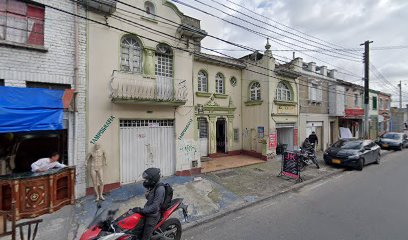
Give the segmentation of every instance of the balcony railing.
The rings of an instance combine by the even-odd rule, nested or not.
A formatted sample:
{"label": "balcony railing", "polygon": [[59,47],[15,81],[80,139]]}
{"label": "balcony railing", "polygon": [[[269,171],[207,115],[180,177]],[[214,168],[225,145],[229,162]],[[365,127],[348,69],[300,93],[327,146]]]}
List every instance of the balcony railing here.
{"label": "balcony railing", "polygon": [[187,100],[187,89],[185,80],[176,80],[172,78],[158,76],[154,79],[150,78],[146,78],[137,74],[131,74],[115,71],[112,76],[111,83],[111,97],[113,102],[130,102],[134,103],[143,102],[148,102],[152,104],[157,103],[167,103],[175,105],[184,105]]}

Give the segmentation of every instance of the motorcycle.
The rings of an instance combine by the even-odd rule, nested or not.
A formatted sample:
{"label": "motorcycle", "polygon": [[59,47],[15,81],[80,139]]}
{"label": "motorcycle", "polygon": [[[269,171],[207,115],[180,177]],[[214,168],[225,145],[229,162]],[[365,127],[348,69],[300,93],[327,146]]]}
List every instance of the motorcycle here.
{"label": "motorcycle", "polygon": [[300,169],[303,171],[307,166],[311,164],[315,164],[318,170],[320,167],[318,163],[315,151],[314,145],[311,145],[311,146],[307,148],[302,148],[301,146],[299,154],[300,156]]}
{"label": "motorcycle", "polygon": [[[106,210],[97,215],[97,214],[102,205],[98,204],[94,220],[91,223],[86,231],[81,236],[80,240],[135,240],[140,239],[143,231],[144,221],[144,216],[131,210],[114,219],[115,214],[119,210],[108,210],[105,220],[100,221]],[[185,221],[188,222],[188,214],[187,210],[188,206],[183,203],[183,198],[177,198],[172,200],[167,209],[162,212],[161,218],[155,228],[151,240],[180,240],[182,233],[181,222],[176,218],[169,218],[176,211],[180,209],[182,210]]]}

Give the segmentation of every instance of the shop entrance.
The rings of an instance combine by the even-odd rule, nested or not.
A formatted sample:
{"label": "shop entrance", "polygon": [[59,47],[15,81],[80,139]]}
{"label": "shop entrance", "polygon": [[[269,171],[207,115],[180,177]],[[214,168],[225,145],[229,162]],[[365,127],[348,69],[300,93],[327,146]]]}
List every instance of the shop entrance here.
{"label": "shop entrance", "polygon": [[216,137],[217,149],[217,153],[225,153],[226,151],[226,120],[223,118],[219,118],[216,123]]}
{"label": "shop entrance", "polygon": [[280,148],[280,152],[282,152],[286,150],[292,151],[294,146],[294,127],[292,126],[290,127],[277,127],[277,138],[278,148]]}

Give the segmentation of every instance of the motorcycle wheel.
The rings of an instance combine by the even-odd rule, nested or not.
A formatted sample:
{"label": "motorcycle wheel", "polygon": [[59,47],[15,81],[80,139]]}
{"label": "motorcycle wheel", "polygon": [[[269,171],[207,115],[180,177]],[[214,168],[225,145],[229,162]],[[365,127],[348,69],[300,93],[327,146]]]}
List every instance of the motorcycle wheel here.
{"label": "motorcycle wheel", "polygon": [[181,240],[182,230],[181,224],[179,220],[174,218],[171,218],[164,222],[160,228],[162,232],[169,232],[165,234],[165,237],[176,240]]}

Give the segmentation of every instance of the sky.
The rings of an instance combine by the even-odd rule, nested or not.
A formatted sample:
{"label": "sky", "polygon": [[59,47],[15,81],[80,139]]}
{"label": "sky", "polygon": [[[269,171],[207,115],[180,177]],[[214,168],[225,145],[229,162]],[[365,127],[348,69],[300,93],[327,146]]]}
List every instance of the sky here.
{"label": "sky", "polygon": [[[403,104],[408,104],[408,31],[406,25],[408,21],[408,0],[402,0],[172,0],[184,14],[201,20],[201,27],[211,35],[261,51],[265,51],[266,37],[271,37],[270,42],[273,55],[281,63],[292,58],[293,50],[316,49],[320,51],[295,51],[295,57],[302,57],[304,62],[316,62],[317,66],[326,66],[330,69],[336,68],[339,72],[338,77],[347,81],[363,85],[363,46],[359,45],[367,40],[374,41],[370,46],[370,61],[372,65],[370,73],[370,88],[393,94],[393,106],[397,106],[399,101],[398,91],[398,83],[402,80]],[[202,42],[202,46],[213,49],[233,57],[239,57],[249,53],[239,48],[207,36]],[[389,46],[406,46],[404,48],[381,50],[375,49]],[[358,50],[354,51],[334,50],[344,48]],[[201,12],[191,7],[197,8],[207,13]],[[183,5],[177,1],[190,5]]]}

